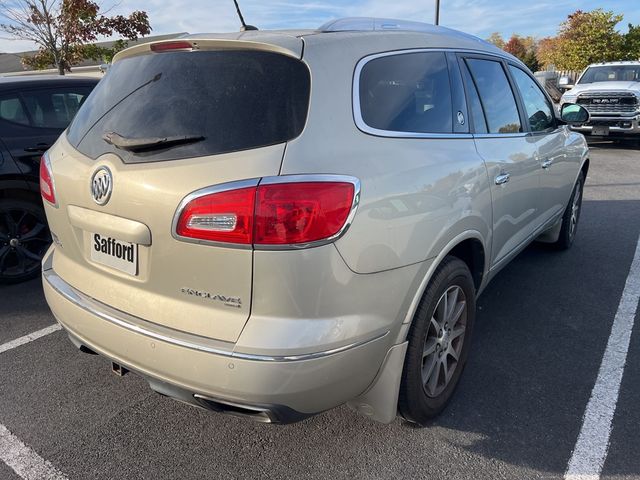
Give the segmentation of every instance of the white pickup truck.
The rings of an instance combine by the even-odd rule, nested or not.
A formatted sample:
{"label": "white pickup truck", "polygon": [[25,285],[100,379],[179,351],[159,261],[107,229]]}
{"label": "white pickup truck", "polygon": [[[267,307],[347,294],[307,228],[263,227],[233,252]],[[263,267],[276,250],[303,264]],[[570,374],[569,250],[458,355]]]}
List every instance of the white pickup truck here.
{"label": "white pickup truck", "polygon": [[610,62],[593,64],[586,68],[574,86],[563,94],[560,103],[560,107],[566,103],[577,103],[586,108],[590,114],[590,121],[583,125],[571,128],[582,133],[597,136],[625,136],[634,135],[640,138],[640,61],[626,61],[624,62]]}

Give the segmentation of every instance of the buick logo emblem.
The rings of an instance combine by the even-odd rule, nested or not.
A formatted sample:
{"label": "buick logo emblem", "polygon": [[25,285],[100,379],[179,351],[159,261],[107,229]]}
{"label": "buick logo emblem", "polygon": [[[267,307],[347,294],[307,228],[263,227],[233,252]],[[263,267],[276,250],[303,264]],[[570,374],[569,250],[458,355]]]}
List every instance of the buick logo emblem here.
{"label": "buick logo emblem", "polygon": [[91,194],[94,201],[99,205],[104,205],[109,201],[113,186],[112,174],[108,168],[103,166],[96,170],[91,179]]}

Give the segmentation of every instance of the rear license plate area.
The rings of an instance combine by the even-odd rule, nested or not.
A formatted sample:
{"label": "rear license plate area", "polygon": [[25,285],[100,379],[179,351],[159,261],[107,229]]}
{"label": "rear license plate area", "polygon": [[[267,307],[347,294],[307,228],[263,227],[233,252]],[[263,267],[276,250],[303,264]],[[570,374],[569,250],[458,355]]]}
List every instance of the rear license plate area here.
{"label": "rear license plate area", "polygon": [[90,259],[94,262],[115,269],[133,276],[138,275],[138,244],[127,242],[108,236],[103,235],[96,233],[90,233],[91,242],[90,247]]}

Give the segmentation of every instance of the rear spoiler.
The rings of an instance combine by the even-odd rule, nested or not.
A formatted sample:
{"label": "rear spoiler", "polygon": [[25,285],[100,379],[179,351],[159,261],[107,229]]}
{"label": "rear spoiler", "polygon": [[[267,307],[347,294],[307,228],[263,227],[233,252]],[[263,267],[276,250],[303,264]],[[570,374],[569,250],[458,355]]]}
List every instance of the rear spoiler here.
{"label": "rear spoiler", "polygon": [[[286,48],[286,47],[272,43],[245,40],[227,39],[180,38],[146,43],[134,46],[121,51],[114,56],[112,63],[116,62],[123,59],[157,52],[178,51],[221,50],[254,50],[271,52],[285,55],[296,58],[301,58],[301,49]],[[300,39],[281,35],[285,39],[290,40],[280,43],[287,43],[294,47],[295,43],[290,41],[293,40],[302,43]]]}

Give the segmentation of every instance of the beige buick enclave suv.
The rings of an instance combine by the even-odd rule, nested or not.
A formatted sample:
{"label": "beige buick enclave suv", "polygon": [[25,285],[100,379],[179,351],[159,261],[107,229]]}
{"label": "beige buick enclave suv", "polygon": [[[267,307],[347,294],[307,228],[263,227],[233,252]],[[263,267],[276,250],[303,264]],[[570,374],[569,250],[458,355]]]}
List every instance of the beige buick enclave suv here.
{"label": "beige buick enclave suv", "polygon": [[589,121],[584,108],[566,104],[560,116],[525,66],[514,57],[474,37],[442,27],[383,19],[344,19],[328,23],[318,30],[198,35],[136,46],[118,54],[106,75],[81,108],[74,122],[41,161],[41,190],[54,241],[43,262],[43,287],[54,315],[79,349],[107,357],[119,373],[129,370],[145,378],[156,392],[203,408],[274,423],[292,422],[345,403],[377,421],[390,422],[398,415],[421,426],[443,409],[456,387],[468,356],[477,297],[495,274],[535,238],[567,249],[573,243],[580,214],[582,189],[589,164],[585,139],[566,125]]}

